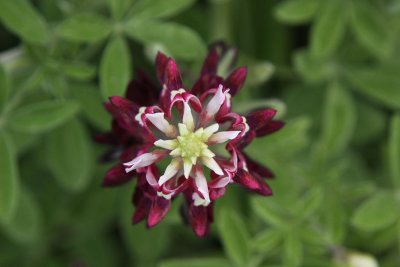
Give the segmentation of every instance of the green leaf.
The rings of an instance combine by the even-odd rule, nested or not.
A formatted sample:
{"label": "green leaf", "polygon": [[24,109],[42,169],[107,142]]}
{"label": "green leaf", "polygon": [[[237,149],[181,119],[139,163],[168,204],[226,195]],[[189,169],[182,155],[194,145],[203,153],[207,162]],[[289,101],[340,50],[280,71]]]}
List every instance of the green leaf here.
{"label": "green leaf", "polygon": [[133,12],[129,15],[136,19],[144,19],[163,18],[172,16],[178,13],[192,5],[196,0],[167,0],[169,1],[161,0],[142,0],[137,2],[134,6]]}
{"label": "green leaf", "polygon": [[283,253],[284,266],[287,267],[296,267],[301,266],[301,265],[303,258],[303,250],[301,241],[298,236],[293,233],[289,233],[286,238],[284,242],[284,249]]}
{"label": "green leaf", "polygon": [[313,187],[315,188],[310,189],[308,193],[303,197],[294,205],[296,212],[298,215],[298,220],[305,219],[313,215],[314,212],[321,206],[323,199],[323,194],[322,189],[318,187]]}
{"label": "green leaf", "polygon": [[351,139],[353,133],[356,120],[356,116],[355,109],[352,97],[347,90],[338,84],[335,83],[330,86],[327,91],[322,132],[320,144],[322,150],[320,156],[332,156],[336,155],[345,149]]}
{"label": "green leaf", "polygon": [[14,112],[9,122],[14,129],[22,132],[37,133],[49,130],[57,127],[62,124],[70,118],[77,112],[79,107],[76,102],[70,101],[46,101],[32,104],[22,107]]}
{"label": "green leaf", "polygon": [[368,199],[357,209],[351,221],[353,225],[362,230],[369,231],[375,231],[383,229],[394,223],[394,222],[400,218],[400,204],[390,192],[379,192]]}
{"label": "green leaf", "polygon": [[33,6],[30,1],[24,0],[14,0],[10,1],[0,1],[0,17],[5,26],[11,31],[15,33],[20,37],[28,42],[39,44],[44,44],[49,39],[48,33],[47,26],[43,18],[36,10]]}
{"label": "green leaf", "polygon": [[318,9],[320,2],[317,0],[290,0],[279,3],[275,9],[275,17],[280,21],[284,23],[294,24],[298,24],[307,22],[312,19]]}
{"label": "green leaf", "polygon": [[253,250],[264,253],[269,253],[275,249],[277,248],[277,246],[281,241],[283,237],[283,235],[281,231],[274,229],[269,228],[260,233],[256,235],[255,239],[251,242]]}
{"label": "green leaf", "polygon": [[301,50],[294,54],[294,58],[293,59],[296,71],[306,80],[310,82],[318,82],[329,79],[336,76],[336,71],[334,65],[329,62],[324,61],[311,56],[309,52]]}
{"label": "green leaf", "polygon": [[10,89],[10,82],[7,74],[4,69],[2,65],[0,65],[0,112],[5,105],[8,98],[9,93]]}
{"label": "green leaf", "polygon": [[152,21],[142,21],[133,19],[128,21],[125,27],[126,33],[131,37],[146,44],[160,44],[165,47],[165,49],[171,53],[173,57],[190,60],[203,58],[206,52],[206,47],[200,36],[196,32],[189,28],[175,23],[171,23]]}
{"label": "green leaf", "polygon": [[359,42],[374,55],[380,58],[387,58],[391,53],[393,45],[393,41],[392,37],[395,33],[390,30],[391,28],[386,17],[389,16],[382,13],[377,6],[374,6],[367,1],[353,1],[350,9],[351,13],[351,25],[355,35]]}
{"label": "green leaf", "polygon": [[286,211],[285,211],[275,203],[269,199],[265,199],[260,197],[253,197],[251,200],[252,207],[255,212],[261,219],[267,223],[272,225],[276,228],[282,229],[286,229],[288,226],[288,219],[287,221],[288,215]]}
{"label": "green leaf", "polygon": [[82,191],[90,181],[93,162],[93,155],[90,144],[91,140],[83,125],[78,120],[74,119],[69,121],[53,131],[46,136],[46,152],[45,156],[48,167],[61,186],[70,191]]}
{"label": "green leaf", "polygon": [[0,185],[0,221],[8,221],[11,217],[17,206],[17,202],[19,195],[19,184],[16,160],[15,154],[12,146],[11,141],[5,133],[0,132]]}
{"label": "green leaf", "polygon": [[391,118],[389,137],[388,146],[389,157],[388,158],[389,168],[392,180],[395,186],[398,188],[400,187],[400,114],[398,113],[394,115],[393,114],[392,120]]}
{"label": "green leaf", "polygon": [[111,122],[111,117],[106,111],[103,105],[103,99],[101,95],[99,90],[90,84],[77,84],[73,86],[72,93],[77,101],[79,102],[84,115],[93,125],[100,129],[105,130],[110,128]]}
{"label": "green leaf", "polygon": [[88,64],[84,62],[73,62],[69,63],[65,63],[61,66],[65,74],[66,75],[71,78],[78,80],[88,80],[93,78],[96,74],[96,67],[92,65]]}
{"label": "green leaf", "polygon": [[108,44],[102,56],[100,70],[100,79],[101,91],[104,99],[108,99],[109,96],[120,96],[124,95],[126,87],[130,77],[131,73],[131,62],[130,53],[125,40],[120,37],[114,37]]}
{"label": "green leaf", "polygon": [[346,76],[353,85],[356,90],[364,94],[369,97],[373,100],[377,102],[381,103],[390,108],[396,109],[400,108],[400,77],[396,69],[388,70],[384,68],[368,68],[366,69],[351,69],[346,72]]}
{"label": "green leaf", "polygon": [[41,233],[41,223],[42,223],[40,211],[38,204],[36,200],[33,196],[27,189],[23,189],[19,195],[19,197],[16,209],[12,217],[9,222],[2,224],[3,229],[5,230],[4,233],[16,242],[24,244],[29,244],[42,239],[44,237]]}
{"label": "green leaf", "polygon": [[347,9],[343,7],[343,2],[339,1],[323,1],[322,8],[312,28],[311,33],[311,53],[314,57],[319,58],[326,58],[332,55],[336,51],[340,44],[343,39],[346,27],[347,19]]}
{"label": "green leaf", "polygon": [[118,20],[123,17],[132,4],[133,0],[109,0],[108,2],[110,7],[113,18],[117,19]]}
{"label": "green leaf", "polygon": [[191,259],[184,259],[168,260],[164,261],[157,266],[159,267],[211,267],[230,267],[232,266],[230,262],[224,259],[216,258],[195,258]]}
{"label": "green leaf", "polygon": [[58,26],[57,31],[58,34],[65,39],[76,42],[97,42],[105,38],[110,34],[111,30],[111,22],[105,18],[99,15],[95,14],[82,14],[69,17]]}
{"label": "green leaf", "polygon": [[245,266],[249,263],[250,259],[250,239],[247,230],[246,226],[237,213],[233,212],[232,210],[226,209],[221,209],[217,219],[217,224],[219,231],[220,237],[227,255],[236,266]]}

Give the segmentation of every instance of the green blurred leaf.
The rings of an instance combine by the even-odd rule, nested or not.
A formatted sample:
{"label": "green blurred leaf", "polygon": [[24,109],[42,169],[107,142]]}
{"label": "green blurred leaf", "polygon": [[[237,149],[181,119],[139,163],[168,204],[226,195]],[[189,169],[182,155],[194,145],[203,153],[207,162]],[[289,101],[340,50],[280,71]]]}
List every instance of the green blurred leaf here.
{"label": "green blurred leaf", "polygon": [[57,31],[58,34],[65,39],[76,42],[97,42],[105,38],[110,34],[111,30],[111,22],[105,18],[97,14],[81,14],[69,17],[58,26]]}
{"label": "green blurred leaf", "polygon": [[2,65],[0,65],[0,112],[5,105],[9,95],[10,87],[10,82],[7,74],[4,69]]}
{"label": "green blurred leaf", "polygon": [[283,260],[285,264],[283,265],[286,267],[296,267],[301,266],[302,261],[303,257],[303,248],[301,241],[298,236],[293,233],[291,233],[286,236],[284,243],[284,249]]}
{"label": "green blurred leaf", "polygon": [[87,63],[83,62],[73,62],[69,63],[64,63],[62,66],[63,72],[69,77],[78,80],[88,80],[92,78],[96,75],[96,67]]}
{"label": "green blurred leaf", "polygon": [[297,24],[303,23],[307,22],[312,19],[318,9],[320,2],[317,0],[290,0],[279,3],[275,9],[275,17],[280,21],[284,23]]}
{"label": "green blurred leaf", "polygon": [[389,157],[388,158],[389,168],[392,180],[395,186],[398,188],[400,187],[400,114],[398,113],[394,115],[393,115],[391,119],[388,146]]}
{"label": "green blurred leaf", "polygon": [[345,207],[341,204],[336,195],[328,197],[324,199],[324,207],[323,214],[322,218],[324,227],[327,234],[327,238],[332,245],[340,245],[343,241],[346,236],[347,227],[348,223],[348,217],[345,211]]}
{"label": "green blurred leaf", "polygon": [[131,37],[140,41],[146,44],[153,44],[155,43],[160,44],[166,48],[174,57],[190,60],[202,58],[206,52],[206,47],[200,36],[193,30],[185,26],[175,23],[171,23],[152,21],[142,21],[134,19],[130,19],[125,26],[126,33]]}
{"label": "green blurred leaf", "polygon": [[246,226],[239,215],[231,210],[227,209],[221,209],[217,219],[217,224],[221,240],[223,244],[225,251],[227,255],[236,266],[245,266],[249,263],[250,259],[250,238]]}
{"label": "green blurred leaf", "polygon": [[224,259],[214,258],[202,258],[200,259],[194,258],[192,259],[185,259],[167,260],[162,262],[157,266],[160,267],[230,267],[232,266],[230,262]]}
{"label": "green blurred leaf", "polygon": [[130,77],[131,73],[131,60],[130,53],[125,40],[120,37],[115,37],[111,40],[110,40],[102,56],[100,70],[100,79],[101,91],[104,99],[106,99],[110,96],[120,96],[124,95],[126,87]]}
{"label": "green blurred leaf", "polygon": [[135,0],[108,0],[113,18],[117,19],[117,20],[123,17],[134,1]]}
{"label": "green blurred leaf", "polygon": [[353,225],[362,230],[369,231],[375,231],[383,229],[394,223],[394,222],[400,218],[400,204],[394,197],[390,192],[379,192],[368,199],[358,208],[353,216],[351,221]]}
{"label": "green blurred leaf", "polygon": [[17,202],[19,195],[19,184],[16,160],[15,154],[12,146],[11,141],[5,133],[0,132],[0,185],[0,221],[4,221],[6,222],[12,217],[15,210],[17,206]]}
{"label": "green blurred leaf", "polygon": [[379,68],[375,68],[357,69],[351,69],[346,72],[346,76],[353,85],[356,90],[366,95],[375,101],[383,104],[388,107],[396,109],[400,108],[400,76],[398,75],[398,71],[394,69]]}
{"label": "green blurred leaf", "polygon": [[322,7],[314,24],[311,31],[311,44],[310,46],[312,55],[317,58],[326,58],[332,55],[337,49],[341,43],[343,39],[345,32],[347,20],[347,9],[343,6],[344,2],[337,0],[335,1],[325,1],[322,3]]}
{"label": "green blurred leaf", "polygon": [[287,212],[278,205],[269,199],[258,197],[252,197],[251,202],[252,208],[255,212],[261,219],[267,223],[272,225],[276,228],[282,229],[283,230],[287,229],[288,225],[288,219],[287,221],[288,216]]}
{"label": "green blurred leaf", "polygon": [[95,126],[102,130],[110,129],[111,121],[111,117],[106,111],[103,105],[103,99],[98,88],[93,87],[91,84],[78,84],[73,87],[72,93],[77,101],[80,103],[83,113],[88,120]]}
{"label": "green blurred leaf", "polygon": [[321,206],[323,199],[323,192],[321,188],[319,187],[314,187],[309,190],[307,194],[303,197],[294,205],[296,212],[298,215],[298,220],[305,219],[309,217]]}
{"label": "green blurred leaf", "polygon": [[29,42],[37,44],[43,44],[49,39],[46,22],[43,18],[36,10],[33,6],[30,1],[24,0],[18,0],[6,1],[2,0],[4,1],[0,1],[0,17],[5,26],[10,30],[18,35],[23,39]]}
{"label": "green blurred leaf", "polygon": [[278,244],[282,241],[283,237],[283,236],[282,232],[276,229],[273,229],[269,228],[256,235],[256,236],[251,243],[252,243],[252,247],[254,251],[265,253],[269,253],[273,250],[276,249]]}
{"label": "green blurred leaf", "polygon": [[295,53],[293,58],[294,64],[296,70],[306,81],[313,82],[317,82],[325,80],[330,79],[335,76],[336,72],[337,72],[334,63],[322,61],[313,57],[306,51],[301,50]]}
{"label": "green blurred leaf", "polygon": [[132,13],[130,17],[137,19],[148,19],[169,17],[174,15],[178,13],[192,5],[196,0],[167,0],[169,1],[161,0],[139,0],[134,6]]}
{"label": "green blurred leaf", "polygon": [[42,225],[41,226],[42,220],[40,210],[37,202],[33,195],[26,189],[23,189],[19,195],[19,197],[16,209],[12,217],[9,222],[2,224],[2,226],[6,235],[16,242],[26,244],[41,240],[44,237],[41,235]]}
{"label": "green blurred leaf", "polygon": [[63,123],[73,116],[77,112],[79,107],[76,102],[70,101],[46,101],[42,102],[39,102],[24,106],[17,110],[13,113],[9,122],[14,129],[22,132],[37,133],[49,130],[55,128]]}
{"label": "green blurred leaf", "polygon": [[93,155],[90,144],[91,140],[83,125],[78,120],[74,119],[64,124],[50,133],[46,138],[46,151],[45,158],[49,169],[55,177],[60,185],[66,189],[72,191],[82,191],[88,184],[91,177],[91,173],[93,161]]}
{"label": "green blurred leaf", "polygon": [[331,85],[328,89],[326,97],[324,116],[321,140],[322,155],[327,156],[335,156],[346,148],[353,134],[356,118],[355,108],[351,94],[344,88],[340,85],[335,83]]}
{"label": "green blurred leaf", "polygon": [[373,5],[368,1],[351,1],[351,5],[350,9],[351,13],[351,24],[354,34],[361,44],[373,54],[381,58],[386,58],[390,55],[392,48],[392,35],[391,28],[385,15],[378,7]]}

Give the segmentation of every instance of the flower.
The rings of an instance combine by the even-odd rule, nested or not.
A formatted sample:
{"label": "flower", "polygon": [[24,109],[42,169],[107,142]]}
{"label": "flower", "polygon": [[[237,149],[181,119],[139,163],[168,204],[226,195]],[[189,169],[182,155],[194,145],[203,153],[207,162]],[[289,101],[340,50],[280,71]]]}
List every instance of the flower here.
{"label": "flower", "polygon": [[106,154],[105,159],[118,155],[119,163],[109,170],[103,182],[103,186],[113,186],[127,182],[136,176],[137,180],[133,201],[136,208],[132,221],[136,223],[147,218],[147,226],[151,227],[159,223],[168,212],[172,200],[182,193],[185,197],[184,215],[198,236],[203,236],[208,232],[209,226],[213,219],[213,202],[224,194],[228,184],[237,183],[261,195],[269,195],[273,193],[263,179],[273,177],[272,173],[265,167],[248,157],[243,150],[254,138],[264,136],[280,129],[284,123],[273,119],[276,114],[275,110],[268,108],[252,112],[246,117],[233,112],[231,102],[232,98],[241,90],[247,74],[247,68],[241,67],[236,69],[225,79],[217,74],[218,64],[228,49],[220,44],[212,46],[202,68],[200,76],[191,90],[183,85],[178,67],[175,61],[161,53],[157,54],[156,60],[157,76],[163,87],[159,95],[157,88],[143,72],[139,72],[138,79],[130,83],[125,98],[116,96],[110,97],[110,102],[105,104],[105,108],[111,113],[114,119],[111,132],[101,135],[97,138],[99,142],[111,144],[114,148]]}

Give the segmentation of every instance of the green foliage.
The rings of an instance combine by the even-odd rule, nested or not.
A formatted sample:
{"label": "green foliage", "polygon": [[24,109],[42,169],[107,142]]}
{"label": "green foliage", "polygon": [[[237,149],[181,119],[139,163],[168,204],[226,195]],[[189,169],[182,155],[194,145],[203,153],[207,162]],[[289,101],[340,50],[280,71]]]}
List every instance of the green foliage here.
{"label": "green foliage", "polygon": [[[348,261],[353,253],[362,253],[375,258],[382,267],[400,266],[398,251],[400,239],[400,114],[400,53],[400,6],[396,0],[251,0],[84,0],[51,1],[47,0],[1,0],[0,8],[0,266],[100,266],[177,267],[352,267]],[[111,118],[102,104],[111,96],[124,95],[129,80],[136,76],[135,69],[143,69],[155,79],[154,56],[158,49],[178,60],[185,84],[191,86],[197,77],[209,43],[222,39],[237,48],[229,50],[218,69],[219,74],[228,75],[231,70],[230,61],[237,57],[238,65],[247,65],[248,74],[244,89],[233,99],[233,109],[241,114],[269,106],[277,110],[277,117],[285,121],[284,129],[264,138],[256,138],[245,150],[248,156],[269,168],[276,178],[266,180],[274,193],[269,197],[261,197],[244,191],[234,184],[229,185],[223,198],[215,203],[214,222],[207,237],[198,239],[180,217],[182,198],[176,198],[166,219],[150,230],[143,223],[132,225],[134,180],[119,188],[101,188],[102,179],[111,165],[97,162],[108,148],[94,143],[94,136],[111,128]]]}

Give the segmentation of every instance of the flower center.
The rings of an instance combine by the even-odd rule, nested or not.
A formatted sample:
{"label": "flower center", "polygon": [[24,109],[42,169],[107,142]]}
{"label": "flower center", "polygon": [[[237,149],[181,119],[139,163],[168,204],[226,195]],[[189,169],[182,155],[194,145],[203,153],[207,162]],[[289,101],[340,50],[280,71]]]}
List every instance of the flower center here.
{"label": "flower center", "polygon": [[178,146],[180,150],[180,155],[183,159],[189,161],[194,162],[198,159],[196,158],[201,156],[203,150],[207,148],[207,146],[204,142],[201,136],[200,132],[196,131],[197,132],[189,132],[183,135],[177,136]]}

